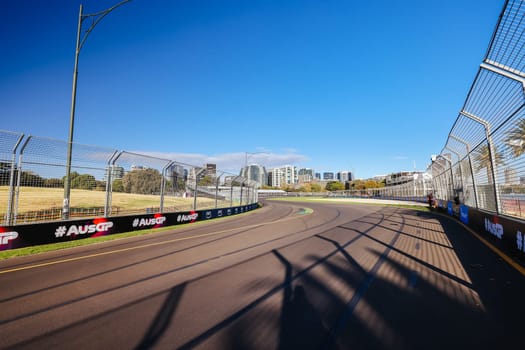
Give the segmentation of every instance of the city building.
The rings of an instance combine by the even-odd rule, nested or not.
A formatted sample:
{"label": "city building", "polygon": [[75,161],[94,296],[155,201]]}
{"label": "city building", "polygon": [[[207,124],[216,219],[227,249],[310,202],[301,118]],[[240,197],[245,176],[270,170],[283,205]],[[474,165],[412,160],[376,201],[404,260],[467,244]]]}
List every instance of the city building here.
{"label": "city building", "polygon": [[504,180],[506,185],[518,185],[520,182],[516,169],[508,167],[504,169]]}
{"label": "city building", "polygon": [[341,171],[337,173],[337,180],[342,183],[345,183],[353,180],[353,175],[351,171]]}
{"label": "city building", "polygon": [[268,185],[268,174],[264,166],[256,164],[251,164],[241,169],[240,176],[246,179],[254,181],[258,183],[259,187]]}
{"label": "city building", "polygon": [[146,167],[141,165],[137,165],[133,164],[134,165],[131,165],[130,169],[131,171],[140,170],[144,170],[148,168]]}
{"label": "city building", "polygon": [[418,176],[423,176],[423,172],[409,171],[402,171],[404,172],[399,172],[386,175],[385,179],[386,181],[386,186],[393,186],[403,184],[412,181]]}
{"label": "city building", "polygon": [[307,168],[300,168],[298,172],[298,183],[300,184],[309,183],[315,180],[315,174],[313,169]]}
{"label": "city building", "polygon": [[372,178],[372,180],[373,180],[377,182],[381,182],[386,180],[386,175],[377,175]]}
{"label": "city building", "polygon": [[279,187],[287,185],[294,185],[298,183],[298,172],[296,166],[287,165],[282,167],[272,169],[269,173],[269,182],[270,186],[275,187]]}
{"label": "city building", "polygon": [[334,173],[332,172],[323,172],[323,180],[334,180]]}
{"label": "city building", "polygon": [[209,164],[205,164],[204,167],[206,170],[206,175],[208,176],[215,177],[216,175],[216,164],[215,164],[207,163]]}

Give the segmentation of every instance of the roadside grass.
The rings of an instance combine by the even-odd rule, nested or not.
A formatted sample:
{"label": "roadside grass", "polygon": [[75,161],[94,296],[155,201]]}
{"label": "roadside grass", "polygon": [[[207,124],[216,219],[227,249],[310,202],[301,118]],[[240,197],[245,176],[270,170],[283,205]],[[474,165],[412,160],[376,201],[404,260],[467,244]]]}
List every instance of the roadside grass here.
{"label": "roadside grass", "polygon": [[[21,248],[12,250],[0,251],[0,261],[12,257],[30,255],[55,250],[81,246],[113,240],[142,235],[165,230],[173,230],[180,226],[172,226],[164,228],[149,229],[93,238]],[[47,188],[25,187],[21,186],[17,214],[22,215],[27,212],[43,210],[54,208],[61,208],[63,199],[63,188]],[[160,195],[145,195],[114,192],[112,196],[112,208],[118,207],[126,211],[143,210],[147,208],[155,208],[159,206]],[[95,191],[71,189],[71,204],[77,208],[90,208],[104,206],[106,195],[104,191]],[[193,208],[193,198],[185,198],[165,196],[164,201],[164,207],[170,211],[187,210]],[[0,186],[0,205],[4,204],[0,209],[0,215],[4,214],[7,208],[9,186]],[[197,206],[201,208],[215,206],[215,200],[208,198],[197,198]]]}
{"label": "roadside grass", "polygon": [[54,243],[8,250],[0,252],[0,260],[3,260],[11,258],[37,254],[52,251],[89,245],[125,238],[149,234],[155,232],[164,231],[170,229],[175,229],[175,225],[170,227],[154,229],[148,229],[130,232],[98,237],[81,239],[67,242]]}
{"label": "roadside grass", "polygon": [[175,231],[190,225],[193,227],[219,220],[225,220],[242,215],[248,214],[248,212],[233,216],[217,218],[209,220],[195,222],[195,223],[180,225],[176,225],[158,228],[140,230],[110,235],[91,238],[86,238],[65,242],[40,245],[15,249],[3,251],[0,251],[0,260],[4,260],[15,257],[19,257],[37,254],[52,251],[89,245],[110,241],[145,235],[167,231]]}
{"label": "roadside grass", "polygon": [[[44,210],[52,208],[61,208],[64,195],[62,188],[47,188],[27,187],[21,186],[20,191],[18,205],[18,213],[22,214],[26,212]],[[160,195],[146,195],[115,192],[112,195],[112,207],[117,207],[127,211],[159,206],[160,200]],[[71,189],[71,207],[80,208],[85,208],[102,207],[105,205],[106,195],[105,191]],[[164,207],[185,208],[193,204],[193,198],[185,198],[169,196],[164,196]],[[0,203],[5,203],[7,208],[9,186],[0,186]],[[214,203],[214,199],[198,197],[197,202],[202,205]],[[0,208],[0,211],[8,209],[6,208]]]}

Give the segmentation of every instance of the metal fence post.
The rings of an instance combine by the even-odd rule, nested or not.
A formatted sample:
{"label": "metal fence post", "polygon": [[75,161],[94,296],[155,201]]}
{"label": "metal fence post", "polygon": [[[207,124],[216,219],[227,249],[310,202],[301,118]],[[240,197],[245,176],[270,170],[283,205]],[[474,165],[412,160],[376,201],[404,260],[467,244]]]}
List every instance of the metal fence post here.
{"label": "metal fence post", "polygon": [[241,181],[240,190],[240,205],[242,205],[243,192],[244,180]]}
{"label": "metal fence post", "polygon": [[19,196],[21,181],[22,167],[23,161],[23,156],[25,149],[31,140],[33,135],[29,135],[26,139],[22,147],[21,148],[19,156],[18,169],[15,194],[15,201],[13,213],[13,217],[12,224],[15,225],[16,223],[18,214]]}
{"label": "metal fence post", "polygon": [[474,195],[474,199],[476,208],[479,208],[477,195],[476,182],[474,175],[474,170],[472,165],[471,154],[470,144],[464,140],[452,134],[449,134],[449,137],[465,145],[467,155],[469,164],[470,171],[473,187]]}
{"label": "metal fence post", "polygon": [[115,151],[108,161],[108,173],[106,187],[106,196],[104,210],[104,217],[107,217],[111,215],[112,196],[113,186],[113,180],[112,178],[115,166],[116,160],[121,156],[123,152]]}
{"label": "metal fence post", "polygon": [[493,188],[495,199],[496,213],[499,214],[501,213],[499,194],[497,188],[496,169],[496,165],[494,148],[494,144],[491,137],[490,125],[489,122],[463,110],[460,113],[460,114],[480,124],[484,127],[488,146],[488,151],[490,159],[491,170],[493,183]]}
{"label": "metal fence post", "polygon": [[205,170],[207,169],[203,168],[198,171],[195,171],[194,169],[195,178],[194,191],[194,195],[193,210],[196,210],[197,208],[197,197],[198,183],[198,179],[201,173]]}
{"label": "metal fence post", "polygon": [[219,208],[218,207],[218,198],[219,186],[220,176],[218,176],[216,177],[215,186],[215,209]]}
{"label": "metal fence post", "polygon": [[15,187],[14,186],[15,177],[16,161],[16,151],[21,142],[24,137],[23,133],[18,139],[13,148],[12,152],[12,156],[10,173],[9,188],[8,201],[6,219],[6,223],[8,226],[12,224],[13,220],[14,206]]}
{"label": "metal fence post", "polygon": [[447,164],[450,169],[450,181],[446,181],[447,183],[447,198],[443,198],[447,200],[448,200],[452,199],[450,197],[451,193],[453,195],[454,182],[453,181],[454,177],[453,175],[452,164],[451,160],[447,159],[447,158],[440,154],[440,155],[436,156],[442,159],[446,162],[444,167],[445,171],[443,172],[445,175],[445,180],[447,175],[446,174],[447,166]]}
{"label": "metal fence post", "polygon": [[164,199],[166,182],[166,178],[167,174],[166,173],[169,168],[176,162],[173,161],[169,161],[167,165],[162,169],[162,173],[160,193],[160,200],[159,211],[161,214],[164,210]]}
{"label": "metal fence post", "polygon": [[[460,154],[454,150],[452,149],[451,149],[448,145],[444,147],[456,155],[458,159],[459,175],[459,183],[460,187],[462,190],[463,192],[463,178],[461,166],[460,158]],[[453,175],[452,181],[454,185],[454,179],[456,178],[454,175],[453,170],[452,172],[452,177]],[[452,162],[451,164],[451,171],[452,169]],[[454,187],[456,187],[455,185]]]}

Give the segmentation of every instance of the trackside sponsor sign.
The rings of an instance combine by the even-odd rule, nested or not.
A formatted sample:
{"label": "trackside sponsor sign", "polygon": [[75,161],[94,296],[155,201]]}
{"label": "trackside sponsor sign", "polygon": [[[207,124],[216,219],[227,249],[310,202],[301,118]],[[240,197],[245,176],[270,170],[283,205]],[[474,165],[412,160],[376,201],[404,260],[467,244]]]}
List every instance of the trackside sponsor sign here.
{"label": "trackside sponsor sign", "polygon": [[133,229],[134,228],[155,228],[164,226],[167,220],[166,216],[165,216],[161,214],[156,214],[152,217],[135,217],[132,222]]}
{"label": "trackside sponsor sign", "polygon": [[[500,249],[511,257],[517,259],[525,267],[525,235],[522,233],[525,232],[525,225],[522,221],[511,217],[495,215],[470,207],[464,210],[465,214],[460,214],[460,219],[489,242]],[[464,211],[460,209],[462,213]],[[465,216],[466,222],[464,220]]]}
{"label": "trackside sponsor sign", "polygon": [[5,231],[1,226],[0,228],[0,250],[3,250],[10,249],[13,245],[19,236],[18,232],[16,231],[6,229]]}
{"label": "trackside sponsor sign", "polygon": [[137,230],[148,229],[184,224],[190,224],[194,222],[237,214],[258,208],[258,203],[250,205],[228,208],[170,213],[162,213],[116,217],[87,219],[82,220],[60,221],[30,225],[0,226],[0,250],[4,250],[51,243],[61,242],[126,232]]}
{"label": "trackside sponsor sign", "polygon": [[502,225],[498,222],[497,217],[494,217],[494,222],[487,218],[486,217],[484,221],[485,225],[485,231],[493,235],[499,239],[502,239],[504,233],[504,229]]}
{"label": "trackside sponsor sign", "polygon": [[78,225],[76,224],[68,225],[64,225],[58,226],[55,232],[55,237],[60,238],[65,236],[68,237],[82,235],[98,236],[99,235],[107,234],[114,225],[112,221],[104,221],[100,222],[101,219],[96,219],[93,221],[100,221],[89,224],[82,224]]}
{"label": "trackside sponsor sign", "polygon": [[464,224],[468,224],[469,222],[468,210],[468,206],[462,204],[461,206],[460,204],[460,219]]}
{"label": "trackside sponsor sign", "polygon": [[189,214],[179,214],[177,217],[177,223],[183,223],[196,222],[199,217],[199,213],[193,212]]}

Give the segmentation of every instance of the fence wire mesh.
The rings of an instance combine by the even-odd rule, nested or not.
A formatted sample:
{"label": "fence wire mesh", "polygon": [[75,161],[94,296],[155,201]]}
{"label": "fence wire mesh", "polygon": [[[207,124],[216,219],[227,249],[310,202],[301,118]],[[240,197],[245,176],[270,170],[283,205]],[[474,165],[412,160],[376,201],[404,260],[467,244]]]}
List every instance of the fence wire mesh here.
{"label": "fence wire mesh", "polygon": [[[525,0],[507,0],[505,4],[485,56],[441,152],[433,160],[425,174],[419,174],[405,184],[361,191],[341,191],[332,195],[399,198],[424,200],[431,191],[436,199],[457,201],[482,210],[521,218],[525,216]],[[75,216],[119,215],[133,213],[188,210],[231,206],[257,202],[256,184],[241,177],[208,167],[196,167],[172,160],[75,144],[73,148],[72,174],[71,213]],[[59,219],[62,205],[67,142],[33,137],[25,138],[25,143],[19,148],[23,134],[0,131],[0,162],[1,196],[5,205],[0,208],[0,224],[35,222]]]}
{"label": "fence wire mesh", "polygon": [[422,180],[416,178],[404,184],[377,189],[347,192],[343,191],[336,195],[369,196],[423,200],[430,194],[439,200],[458,202],[473,207],[495,213],[520,218],[525,218],[525,28],[525,0],[509,0],[505,4],[483,60],[467,95],[464,104],[453,125],[443,148],[433,159]]}
{"label": "fence wire mesh", "polygon": [[[70,177],[70,194],[68,202],[68,219],[195,210],[253,203],[257,201],[256,185],[239,176],[216,170],[214,166],[201,167],[188,165],[171,160],[107,148],[77,144],[73,144]],[[68,143],[64,141],[0,131],[0,194],[3,205],[0,209],[0,225],[9,225],[60,220],[64,218],[65,186]],[[228,182],[232,177],[236,180]]]}
{"label": "fence wire mesh", "polygon": [[[449,134],[444,148],[428,168],[433,176],[433,185],[435,194],[439,199],[450,200],[457,198],[463,203],[487,211],[521,218],[525,217],[525,100],[524,89],[525,85],[524,58],[525,2],[520,0],[506,2],[485,57],[482,62],[461,110]],[[448,160],[450,164],[444,164],[443,159]]]}

